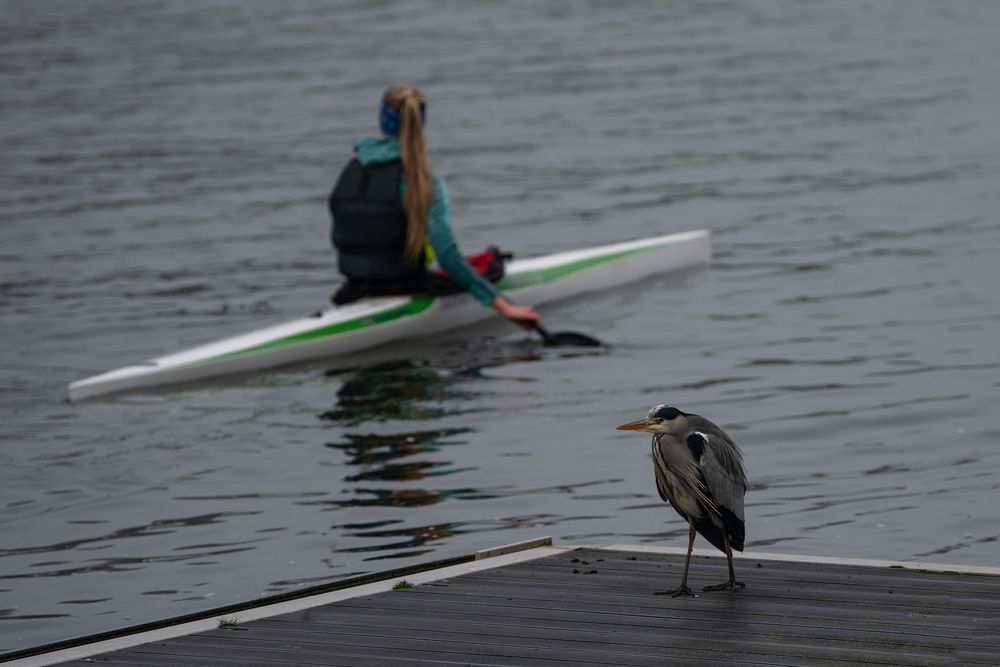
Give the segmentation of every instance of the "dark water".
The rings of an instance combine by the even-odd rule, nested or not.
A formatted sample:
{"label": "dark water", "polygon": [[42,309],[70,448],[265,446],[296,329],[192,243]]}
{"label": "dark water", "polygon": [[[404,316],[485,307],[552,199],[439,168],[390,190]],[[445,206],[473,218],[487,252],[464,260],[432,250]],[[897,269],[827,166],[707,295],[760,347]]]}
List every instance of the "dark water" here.
{"label": "dark water", "polygon": [[[662,401],[704,414],[724,425],[744,448],[752,487],[747,506],[749,550],[993,565],[998,553],[1000,267],[1000,4],[992,2],[505,2],[93,2],[6,0],[0,14],[0,334],[0,652],[547,534],[562,542],[683,544],[684,526],[654,493],[646,438],[612,430]],[[716,255],[712,269],[625,289],[544,311],[552,328],[580,328],[614,343],[609,352],[576,354],[542,348],[503,323],[408,347],[200,388],[67,405],[65,383],[120,365],[305,314],[324,302],[335,281],[323,199],[355,136],[372,131],[381,89],[398,80],[417,82],[428,95],[431,157],[451,188],[458,235],[468,251],[495,241],[526,255],[696,228],[713,229]]]}

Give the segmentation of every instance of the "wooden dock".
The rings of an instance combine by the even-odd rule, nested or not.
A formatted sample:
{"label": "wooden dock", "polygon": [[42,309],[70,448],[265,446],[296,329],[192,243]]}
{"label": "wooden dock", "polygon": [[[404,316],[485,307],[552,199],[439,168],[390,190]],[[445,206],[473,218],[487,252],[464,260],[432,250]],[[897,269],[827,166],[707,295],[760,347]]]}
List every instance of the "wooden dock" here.
{"label": "wooden dock", "polygon": [[[397,580],[381,581],[230,615],[240,619],[234,627],[220,628],[216,617],[19,659],[17,665],[202,667],[306,665],[310,666],[461,665],[753,665],[1000,665],[1000,568],[977,568],[746,554],[736,561],[737,575],[748,587],[736,592],[699,593],[697,597],[654,596],[654,592],[675,587],[681,577],[683,551],[618,545],[597,547],[538,546],[511,553],[484,553],[476,560],[405,577],[414,587],[392,590]],[[725,558],[696,550],[689,581],[694,590],[726,579]]]}

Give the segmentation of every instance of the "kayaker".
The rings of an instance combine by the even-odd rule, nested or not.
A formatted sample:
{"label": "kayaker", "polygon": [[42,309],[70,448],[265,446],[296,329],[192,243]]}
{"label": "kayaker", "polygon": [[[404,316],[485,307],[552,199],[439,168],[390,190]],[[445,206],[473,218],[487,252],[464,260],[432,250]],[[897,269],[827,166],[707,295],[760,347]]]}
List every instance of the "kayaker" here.
{"label": "kayaker", "polygon": [[[391,86],[384,94],[379,108],[379,126],[384,136],[360,138],[354,145],[355,156],[342,171],[328,201],[333,222],[331,239],[339,255],[339,270],[348,278],[331,299],[339,305],[367,296],[421,293],[441,294],[448,291],[446,283],[453,283],[519,326],[530,328],[530,323],[541,321],[534,307],[511,303],[462,256],[452,233],[449,197],[444,181],[431,171],[425,145],[423,126],[426,115],[426,100],[416,87],[404,84]],[[444,278],[428,268],[434,258],[448,278]]]}

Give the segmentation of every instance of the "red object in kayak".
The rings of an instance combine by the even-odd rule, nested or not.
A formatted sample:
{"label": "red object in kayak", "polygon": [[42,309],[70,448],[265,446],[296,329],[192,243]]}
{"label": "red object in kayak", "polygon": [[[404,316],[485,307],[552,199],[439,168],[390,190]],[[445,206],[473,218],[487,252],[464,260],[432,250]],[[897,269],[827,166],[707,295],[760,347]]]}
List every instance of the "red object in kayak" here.
{"label": "red object in kayak", "polygon": [[[509,259],[510,255],[502,253],[497,247],[491,247],[484,251],[467,256],[466,260],[473,269],[479,274],[485,277],[492,282],[499,280],[503,276],[504,264],[504,260]],[[436,269],[436,273],[443,276],[448,275],[441,269]]]}

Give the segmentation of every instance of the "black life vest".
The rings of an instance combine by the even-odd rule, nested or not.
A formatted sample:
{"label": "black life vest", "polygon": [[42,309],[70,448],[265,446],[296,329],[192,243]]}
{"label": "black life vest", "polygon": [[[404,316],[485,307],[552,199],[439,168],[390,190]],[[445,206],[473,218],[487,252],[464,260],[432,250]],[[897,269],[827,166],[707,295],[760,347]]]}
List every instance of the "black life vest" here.
{"label": "black life vest", "polygon": [[329,197],[328,204],[332,219],[331,240],[338,253],[338,264],[340,272],[350,279],[367,282],[397,281],[418,277],[424,275],[426,259],[423,252],[416,262],[404,260],[407,219],[400,200],[400,186],[402,175],[401,160],[363,166],[353,158],[341,173]]}

